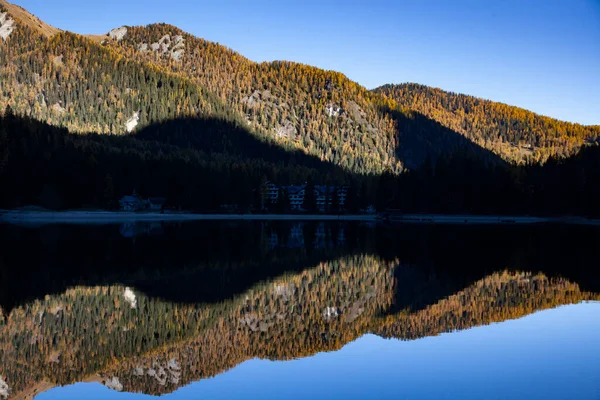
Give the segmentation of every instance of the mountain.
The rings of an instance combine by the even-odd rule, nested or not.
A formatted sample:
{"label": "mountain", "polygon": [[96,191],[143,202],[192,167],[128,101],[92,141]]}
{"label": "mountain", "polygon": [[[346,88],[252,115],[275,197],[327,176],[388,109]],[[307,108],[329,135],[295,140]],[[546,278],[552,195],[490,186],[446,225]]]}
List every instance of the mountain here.
{"label": "mountain", "polygon": [[164,224],[162,235],[141,235],[132,240],[117,226],[78,226],[55,225],[38,228],[2,225],[0,231],[4,240],[0,243],[0,377],[10,398],[23,399],[51,387],[83,381],[97,381],[117,390],[155,394],[169,393],[193,381],[214,376],[252,358],[286,360],[338,349],[366,333],[407,340],[518,318],[540,310],[600,298],[598,271],[590,267],[599,255],[597,228],[544,226],[533,227],[415,226],[392,229],[351,224],[265,222],[260,224],[207,222],[199,224]]}
{"label": "mountain", "polygon": [[385,85],[373,90],[394,103],[396,107],[405,110],[414,110],[438,122],[445,127],[459,133],[480,146],[490,150],[508,160],[523,160],[535,162],[544,161],[551,156],[566,156],[575,153],[582,145],[597,141],[600,136],[600,126],[586,126],[562,121],[539,115],[524,109],[467,95],[448,92],[439,89],[417,84],[408,83],[397,85]]}
{"label": "mountain", "polygon": [[[68,128],[70,132],[122,134],[176,118],[218,118],[242,127],[261,140],[275,142],[286,149],[302,151],[355,172],[378,172],[386,168],[399,169],[394,156],[395,144],[391,120],[377,113],[373,105],[360,98],[370,96],[369,92],[339,74],[291,63],[253,64],[223,47],[185,35],[175,28],[164,25],[113,30],[102,40],[60,31],[50,36],[24,22],[4,5],[4,14],[10,19],[13,29],[0,44],[1,106],[9,105],[15,114],[26,115],[51,124]],[[337,102],[346,97],[358,101],[347,104],[354,117],[340,116]],[[146,52],[136,51],[140,34],[148,43]],[[160,55],[151,49],[161,47]],[[342,92],[351,92],[352,96],[343,96]]]}
{"label": "mountain", "polygon": [[[521,109],[416,85],[387,86],[370,91],[339,73],[287,61],[256,63],[221,45],[195,37],[167,24],[155,24],[144,27],[122,27],[114,29],[104,36],[78,35],[49,26],[21,8],[0,0],[3,16],[3,38],[0,42],[0,107],[10,106],[15,113],[66,128],[71,132],[117,134],[132,132],[176,118],[217,118],[243,128],[256,138],[273,143],[287,150],[298,150],[354,173],[366,174],[417,168],[425,160],[464,150],[480,155],[488,161],[498,157],[511,162],[542,161],[551,155],[572,154],[581,144],[597,139],[600,128],[577,125],[539,116]],[[198,150],[201,144],[191,141],[185,145]],[[188,129],[185,134],[191,137],[199,133]]]}
{"label": "mountain", "polygon": [[518,318],[537,311],[563,305],[598,299],[598,294],[581,291],[578,285],[561,278],[551,279],[541,274],[500,272],[490,275],[468,287],[422,310],[406,309],[394,315],[382,316],[392,303],[397,283],[393,278],[394,269],[411,269],[406,265],[396,265],[373,256],[342,257],[301,272],[258,284],[236,298],[217,304],[176,304],[149,297],[131,288],[120,286],[76,287],[13,310],[0,325],[0,354],[3,360],[0,370],[12,398],[27,398],[37,389],[83,381],[98,381],[114,390],[158,395],[169,393],[191,382],[212,377],[252,358],[287,360],[335,350],[367,333],[407,340]]}

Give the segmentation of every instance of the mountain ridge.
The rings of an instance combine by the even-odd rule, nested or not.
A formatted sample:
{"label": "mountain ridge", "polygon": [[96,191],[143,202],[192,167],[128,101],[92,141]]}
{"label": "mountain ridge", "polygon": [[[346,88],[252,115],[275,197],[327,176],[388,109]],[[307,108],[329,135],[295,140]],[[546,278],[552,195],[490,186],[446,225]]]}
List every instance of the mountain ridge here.
{"label": "mountain ridge", "polygon": [[[292,151],[299,150],[354,173],[369,174],[390,171],[396,174],[419,167],[425,160],[480,147],[511,163],[545,162],[551,156],[570,156],[587,143],[596,141],[600,135],[600,127],[574,124],[538,115],[524,109],[415,84],[389,85],[370,90],[337,71],[328,71],[305,64],[288,61],[254,62],[228,47],[192,35],[173,25],[158,23],[142,26],[120,26],[103,35],[82,35],[69,33],[47,25],[23,9],[1,0],[0,6],[16,19],[17,23],[4,41],[0,40],[0,60],[6,62],[6,67],[0,67],[0,110],[10,106],[15,113],[27,116],[80,133],[131,134],[146,126],[181,117],[204,116],[221,118],[245,127],[257,137]],[[457,98],[472,103],[485,103],[476,116],[464,115],[466,107],[453,105]],[[404,88],[412,89],[395,93],[388,88]],[[433,98],[434,102],[423,102],[422,96]],[[412,148],[416,142],[422,147]]]}
{"label": "mountain ridge", "polygon": [[[483,101],[487,101],[517,108],[523,111],[530,112],[540,117],[547,118],[571,124],[587,127],[600,127],[600,124],[587,124],[555,118],[550,115],[532,111],[525,107],[513,105],[509,103],[494,100],[490,98],[470,94],[460,91],[447,90],[441,87],[406,81],[397,83],[389,82],[369,89],[365,86],[357,82],[357,83],[370,92],[376,92],[387,86],[393,86],[414,85],[438,91],[442,91],[450,95],[461,96],[468,96]],[[23,22],[30,20],[36,21],[40,33],[45,33],[50,32],[45,36],[50,36],[65,31],[46,23],[36,16],[17,4],[11,3],[6,0],[0,0],[0,6],[4,6],[12,16],[17,18]],[[109,36],[110,32],[123,28],[142,28],[151,27],[157,25],[162,25],[188,35],[195,36],[194,34],[185,31],[175,25],[165,22],[157,22],[159,21],[141,25],[124,25],[114,28],[103,34],[95,34],[76,32],[72,33],[92,39],[97,40],[105,39]],[[282,59],[277,59],[261,61],[255,61],[248,58],[238,51],[220,42],[197,38],[225,48],[236,55],[256,64],[290,63],[311,66],[311,65],[302,62]],[[343,73],[339,71],[319,68],[327,72],[334,72],[341,73],[346,79],[351,80]]]}

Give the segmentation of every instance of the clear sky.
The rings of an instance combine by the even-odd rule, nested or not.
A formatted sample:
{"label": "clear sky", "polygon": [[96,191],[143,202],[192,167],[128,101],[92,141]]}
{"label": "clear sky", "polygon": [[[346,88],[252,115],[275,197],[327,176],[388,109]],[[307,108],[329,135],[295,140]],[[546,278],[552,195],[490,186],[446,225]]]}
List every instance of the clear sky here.
{"label": "clear sky", "polygon": [[155,22],[167,22],[197,36],[223,44],[256,61],[289,60],[340,71],[369,89],[387,83],[415,82],[507,103],[560,119],[587,124],[600,124],[600,0],[266,0],[101,0],[11,0],[54,26],[79,33],[103,33],[121,25],[143,25]]}
{"label": "clear sky", "polygon": [[[596,334],[600,328],[600,303],[596,302],[561,307],[536,313],[523,318],[412,341],[387,340],[369,334],[335,352],[321,353],[311,357],[282,362],[251,360],[213,378],[200,380],[160,398],[164,400],[179,400],[206,399],[215,400],[250,399],[273,400],[285,399],[296,400],[368,399],[475,400],[483,399],[542,400],[597,400],[600,392],[600,343]],[[41,393],[35,400],[151,400],[149,396],[117,392],[97,384],[78,384]]]}

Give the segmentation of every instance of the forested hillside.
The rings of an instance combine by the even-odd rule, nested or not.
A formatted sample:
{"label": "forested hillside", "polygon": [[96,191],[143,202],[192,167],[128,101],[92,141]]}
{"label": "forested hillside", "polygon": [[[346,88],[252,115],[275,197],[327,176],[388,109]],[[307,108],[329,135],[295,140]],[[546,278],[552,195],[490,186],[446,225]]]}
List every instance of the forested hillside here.
{"label": "forested hillside", "polygon": [[[434,159],[463,151],[471,152],[489,162],[496,162],[499,157],[509,162],[542,161],[551,155],[570,155],[583,144],[597,139],[600,128],[581,126],[538,116],[526,110],[417,85],[390,85],[370,91],[337,72],[286,61],[256,63],[221,45],[192,36],[171,25],[162,24],[114,29],[105,36],[83,36],[61,31],[44,23],[24,10],[2,1],[0,5],[6,24],[10,25],[0,43],[0,110],[10,105],[14,113],[66,128],[71,132],[125,134],[177,118],[204,117],[217,118],[237,127],[242,127],[261,141],[270,141],[287,150],[299,150],[354,173],[364,174],[388,171],[395,173],[419,167],[426,158]],[[179,130],[178,137],[189,136],[186,147],[202,151],[209,150],[193,138],[199,131],[188,128]],[[170,132],[163,131],[164,141],[169,141]]]}
{"label": "forested hillside", "polygon": [[[10,106],[15,114],[24,115],[65,128],[74,133],[88,132],[122,134],[134,129],[138,122],[142,126],[183,116],[212,116],[235,122],[235,113],[206,91],[185,79],[159,71],[156,67],[128,60],[82,36],[66,32],[57,33],[49,39],[26,26],[18,24],[7,40],[0,41],[0,103],[3,107]],[[128,130],[128,121],[133,121]]]}
{"label": "forested hillside", "polygon": [[127,27],[123,38],[106,39],[105,45],[128,58],[156,64],[168,70],[190,78],[216,95],[225,103],[237,110],[246,120],[249,125],[284,146],[302,150],[354,172],[380,172],[387,167],[399,172],[400,164],[395,156],[396,144],[395,123],[391,118],[380,111],[373,100],[376,96],[338,72],[326,71],[306,65],[282,61],[258,64],[223,46],[197,38],[169,25],[157,24],[144,27]]}
{"label": "forested hillside", "polygon": [[500,155],[507,160],[536,162],[544,161],[550,156],[565,156],[573,154],[584,144],[596,141],[600,135],[600,126],[586,126],[562,121],[539,115],[520,108],[471,96],[449,92],[418,84],[403,84],[399,85],[386,85],[373,90],[396,103],[398,108],[406,110],[414,110],[438,122],[445,127],[461,134],[475,143]]}
{"label": "forested hillside", "polygon": [[[356,211],[373,204],[381,211],[389,207],[424,212],[596,214],[598,169],[593,156],[600,128],[568,123],[541,116],[519,108],[414,84],[388,85],[370,92],[340,73],[291,62],[256,63],[223,46],[194,37],[166,24],[116,28],[104,36],[82,36],[51,27],[23,10],[0,0],[0,170],[0,178],[8,194],[0,199],[1,208],[38,204],[54,209],[88,206],[114,208],[117,199],[135,189],[144,195],[165,196],[170,206],[211,212],[223,205],[235,205],[240,211],[258,209],[257,189],[268,180],[283,184],[311,183],[351,185],[347,211]],[[577,156],[580,146],[591,147]],[[567,194],[577,192],[577,201]]]}
{"label": "forested hillside", "polygon": [[[324,184],[328,182],[341,183],[354,178],[340,168],[299,151],[286,151],[275,144],[262,142],[246,130],[218,119],[210,118],[180,119],[147,127],[135,135],[118,136],[93,134],[71,134],[64,128],[59,128],[27,118],[16,117],[9,108],[5,116],[0,115],[0,183],[5,190],[0,198],[0,207],[11,208],[35,204],[51,209],[77,208],[87,206],[114,209],[119,198],[135,189],[144,196],[163,196],[167,198],[167,206],[192,210],[213,211],[225,204],[237,204],[243,211],[260,208],[260,194],[257,189],[268,178],[289,184],[308,181]],[[200,149],[186,147],[187,136],[181,132],[187,129],[197,132],[192,141]]]}
{"label": "forested hillside", "polygon": [[406,309],[393,315],[381,316],[393,302],[396,283],[392,273],[395,268],[406,268],[373,256],[361,255],[326,262],[304,271],[259,284],[234,299],[214,304],[177,304],[150,297],[124,286],[77,287],[15,309],[0,324],[0,354],[3,360],[0,370],[11,395],[24,396],[43,382],[53,385],[64,385],[87,379],[96,380],[115,390],[151,394],[164,394],[197,380],[212,377],[254,357],[283,360],[309,356],[318,352],[336,350],[367,333],[407,340],[521,317],[539,310],[598,298],[598,294],[581,291],[578,285],[561,278],[551,279],[543,275],[507,272],[495,273],[451,296],[440,300],[423,310]]}

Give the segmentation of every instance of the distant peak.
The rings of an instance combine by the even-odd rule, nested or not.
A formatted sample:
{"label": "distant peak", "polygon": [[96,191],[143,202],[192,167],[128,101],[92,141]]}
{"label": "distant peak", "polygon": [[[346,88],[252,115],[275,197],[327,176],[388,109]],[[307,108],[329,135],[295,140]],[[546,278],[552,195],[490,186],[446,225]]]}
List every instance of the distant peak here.
{"label": "distant peak", "polygon": [[51,37],[62,31],[44,22],[37,17],[21,7],[8,2],[5,0],[0,0],[0,6],[13,18],[18,22],[47,37]]}

